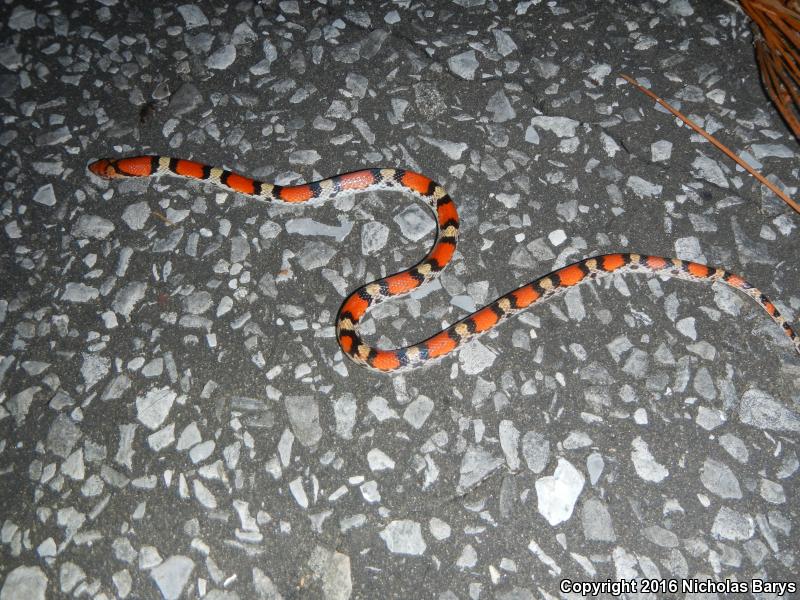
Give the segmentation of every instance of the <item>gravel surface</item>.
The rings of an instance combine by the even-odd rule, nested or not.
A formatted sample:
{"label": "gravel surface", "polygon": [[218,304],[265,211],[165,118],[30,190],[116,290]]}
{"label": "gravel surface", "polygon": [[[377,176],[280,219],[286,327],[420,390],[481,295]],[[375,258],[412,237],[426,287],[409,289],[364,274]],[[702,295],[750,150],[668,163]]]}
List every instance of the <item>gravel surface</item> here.
{"label": "gravel surface", "polygon": [[[528,600],[571,597],[562,581],[649,580],[745,583],[754,598],[753,584],[791,582],[800,570],[798,482],[800,422],[800,360],[781,331],[751,299],[727,288],[631,274],[587,283],[514,319],[438,364],[402,375],[381,376],[354,365],[339,351],[332,326],[343,297],[360,284],[410,266],[429,249],[435,225],[421,204],[396,192],[359,194],[312,207],[265,205],[206,184],[173,177],[103,182],[85,171],[95,158],[159,154],[193,159],[287,186],[369,166],[416,169],[441,183],[456,200],[462,220],[461,241],[451,265],[433,285],[373,310],[362,326],[369,340],[387,348],[416,342],[521,284],[586,256],[624,251],[677,257],[725,267],[759,286],[791,321],[800,315],[799,216],[698,136],[619,77],[628,72],[725,142],[795,198],[800,186],[799,147],[765,98],[754,62],[750,25],[732,3],[717,0],[348,2],[336,0],[169,4],[108,0],[54,3],[25,0],[0,6],[0,163],[5,174],[0,216],[0,266],[7,282],[0,292],[0,598],[404,598]],[[657,597],[640,589],[622,597]]]}

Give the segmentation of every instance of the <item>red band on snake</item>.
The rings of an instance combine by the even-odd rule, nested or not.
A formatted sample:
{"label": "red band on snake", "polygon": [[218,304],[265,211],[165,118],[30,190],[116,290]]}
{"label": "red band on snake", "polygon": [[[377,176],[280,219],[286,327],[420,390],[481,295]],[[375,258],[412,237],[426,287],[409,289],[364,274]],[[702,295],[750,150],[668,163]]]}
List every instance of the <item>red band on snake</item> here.
{"label": "red band on snake", "polygon": [[509,317],[534,305],[554,297],[583,282],[610,274],[628,272],[640,272],[708,283],[721,282],[752,297],[782,329],[800,355],[800,338],[770,300],[760,291],[741,277],[725,270],[679,259],[627,253],[617,253],[590,257],[559,269],[508,293],[422,342],[402,348],[387,350],[375,348],[365,343],[358,332],[358,325],[370,308],[385,300],[405,295],[437,277],[451,259],[456,247],[460,220],[455,204],[443,187],[422,174],[397,168],[366,169],[300,185],[280,186],[251,179],[230,171],[191,161],[160,156],[140,156],[129,158],[99,160],[89,165],[90,172],[104,178],[145,177],[170,174],[201,180],[267,202],[301,203],[316,200],[321,201],[345,194],[387,189],[403,191],[423,201],[433,213],[437,227],[436,240],[430,252],[413,267],[367,284],[350,293],[341,306],[336,321],[336,336],[342,351],[358,365],[380,372],[395,372],[421,367],[452,353],[468,341],[487,332]]}

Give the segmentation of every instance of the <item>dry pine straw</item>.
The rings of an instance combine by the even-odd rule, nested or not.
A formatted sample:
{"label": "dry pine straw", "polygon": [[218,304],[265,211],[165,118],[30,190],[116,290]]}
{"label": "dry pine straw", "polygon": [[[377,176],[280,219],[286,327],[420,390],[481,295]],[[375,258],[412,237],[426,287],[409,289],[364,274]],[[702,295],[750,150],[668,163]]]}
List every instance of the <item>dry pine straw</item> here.
{"label": "dry pine straw", "polygon": [[658,103],[706,139],[733,160],[785,202],[797,212],[800,213],[800,205],[793,200],[775,185],[754,169],[737,155],[718,140],[661,98],[641,85],[631,77],[625,74],[620,74],[621,77]]}

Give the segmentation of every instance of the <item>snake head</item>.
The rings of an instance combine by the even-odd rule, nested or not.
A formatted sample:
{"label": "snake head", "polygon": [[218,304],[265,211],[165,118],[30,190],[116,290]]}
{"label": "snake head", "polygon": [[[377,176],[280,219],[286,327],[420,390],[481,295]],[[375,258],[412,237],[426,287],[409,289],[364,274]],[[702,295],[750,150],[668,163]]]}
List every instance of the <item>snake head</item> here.
{"label": "snake head", "polygon": [[99,177],[108,179],[121,177],[112,163],[112,162],[106,159],[102,159],[91,163],[88,166],[88,170]]}

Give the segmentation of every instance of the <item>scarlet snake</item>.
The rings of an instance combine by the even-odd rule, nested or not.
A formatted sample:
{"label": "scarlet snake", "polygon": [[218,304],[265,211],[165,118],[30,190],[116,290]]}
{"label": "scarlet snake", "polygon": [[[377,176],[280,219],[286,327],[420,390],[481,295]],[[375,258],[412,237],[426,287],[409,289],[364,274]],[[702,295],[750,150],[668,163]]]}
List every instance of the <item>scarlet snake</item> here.
{"label": "scarlet snake", "polygon": [[679,259],[626,253],[617,253],[590,257],[559,269],[510,292],[424,341],[404,348],[383,350],[368,346],[358,334],[358,324],[369,308],[389,298],[402,296],[436,278],[451,259],[456,247],[459,227],[459,218],[454,202],[442,187],[425,176],[411,171],[393,168],[361,170],[302,185],[280,186],[254,180],[230,171],[186,160],[159,156],[139,156],[128,158],[99,160],[88,165],[89,171],[103,178],[144,177],[167,174],[202,180],[263,201],[298,203],[332,198],[338,195],[382,189],[392,189],[409,193],[425,202],[434,214],[437,226],[436,242],[430,252],[413,267],[367,284],[350,293],[339,310],[336,321],[336,337],[343,352],[359,365],[378,372],[397,372],[423,366],[452,352],[469,340],[485,333],[510,316],[557,295],[582,282],[612,273],[643,272],[708,283],[719,281],[752,297],[786,333],[800,355],[800,338],[770,300],[756,288],[741,277],[725,270]]}

